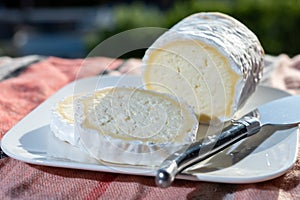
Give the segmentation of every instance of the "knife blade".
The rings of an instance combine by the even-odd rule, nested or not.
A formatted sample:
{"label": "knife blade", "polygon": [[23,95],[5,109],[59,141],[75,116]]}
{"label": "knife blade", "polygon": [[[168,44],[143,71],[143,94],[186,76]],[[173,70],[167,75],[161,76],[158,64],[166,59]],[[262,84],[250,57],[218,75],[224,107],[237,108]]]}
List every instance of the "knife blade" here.
{"label": "knife blade", "polygon": [[278,127],[278,129],[288,129],[297,126],[300,122],[300,95],[295,96],[291,96],[275,100],[262,105],[258,107],[241,118],[237,120],[232,120],[228,126],[223,129],[220,133],[204,138],[199,141],[183,147],[165,159],[162,163],[157,171],[155,179],[156,185],[163,188],[169,187],[175,178],[176,175],[188,167],[194,164],[204,160],[223,150],[229,146],[260,131],[263,126],[269,125]]}

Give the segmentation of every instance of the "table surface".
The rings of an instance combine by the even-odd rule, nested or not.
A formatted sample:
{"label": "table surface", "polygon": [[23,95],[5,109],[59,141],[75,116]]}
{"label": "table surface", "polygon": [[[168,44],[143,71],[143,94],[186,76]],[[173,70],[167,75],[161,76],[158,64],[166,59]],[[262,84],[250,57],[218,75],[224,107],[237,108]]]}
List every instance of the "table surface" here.
{"label": "table surface", "polygon": [[[0,161],[0,189],[0,199],[117,199],[245,199],[300,199],[300,167],[299,156],[293,168],[285,174],[275,179],[259,183],[247,184],[233,184],[198,182],[177,179],[171,187],[164,189],[156,187],[153,177],[148,177],[69,169],[51,167],[28,164],[5,156]],[[129,74],[139,75],[141,72],[139,59],[130,59],[126,60],[97,57],[82,59],[66,59],[54,57],[32,56],[18,58],[0,57],[0,138],[31,111],[62,87],[72,81],[86,77],[95,76],[102,74],[114,75]],[[266,56],[264,78],[261,84],[281,89],[289,92],[294,95],[300,93],[300,56],[290,58],[285,55]]]}

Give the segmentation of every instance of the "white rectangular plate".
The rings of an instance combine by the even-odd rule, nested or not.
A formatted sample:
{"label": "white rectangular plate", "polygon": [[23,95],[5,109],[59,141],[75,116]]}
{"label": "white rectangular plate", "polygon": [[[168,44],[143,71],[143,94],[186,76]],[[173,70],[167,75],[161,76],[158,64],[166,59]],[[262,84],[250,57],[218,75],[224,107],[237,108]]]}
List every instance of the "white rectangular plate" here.
{"label": "white rectangular plate", "polygon": [[[106,87],[114,86],[143,87],[141,78],[136,76],[121,76],[117,77],[107,76],[102,76],[78,80],[64,87],[44,102],[24,118],[5,135],[1,141],[1,145],[4,152],[11,157],[25,162],[40,165],[69,168],[138,175],[155,176],[156,169],[139,166],[118,165],[99,163],[84,158],[77,149],[67,144],[60,141],[54,141],[56,147],[51,149],[56,149],[56,154],[69,154],[76,155],[73,160],[64,159],[60,159],[48,156],[47,152],[48,148],[49,140],[53,140],[49,126],[50,118],[50,110],[53,104],[66,96],[83,92],[87,92]],[[250,183],[268,180],[279,176],[283,174],[292,167],[297,158],[298,140],[297,128],[281,131],[265,130],[228,148],[212,157],[186,170],[176,178],[191,180],[232,183]],[[242,114],[266,102],[290,95],[285,92],[272,88],[259,86],[256,91],[251,97],[242,112]]]}

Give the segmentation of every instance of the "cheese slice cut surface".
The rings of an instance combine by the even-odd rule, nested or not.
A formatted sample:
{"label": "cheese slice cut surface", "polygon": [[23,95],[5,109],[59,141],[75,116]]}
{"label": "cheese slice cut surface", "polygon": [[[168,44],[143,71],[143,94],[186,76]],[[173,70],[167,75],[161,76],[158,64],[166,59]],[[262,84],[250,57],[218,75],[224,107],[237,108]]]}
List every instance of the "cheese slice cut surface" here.
{"label": "cheese slice cut surface", "polygon": [[232,119],[236,111],[245,104],[246,101],[254,91],[262,75],[263,61],[264,52],[257,38],[246,26],[229,16],[219,13],[197,13],[184,19],[162,35],[152,44],[146,52],[143,58],[143,79],[147,89],[168,93],[183,99],[193,108],[200,122],[215,122],[226,121]]}
{"label": "cheese slice cut surface", "polygon": [[130,88],[106,88],[76,99],[75,106],[75,122],[82,144],[91,156],[99,160],[108,162],[125,164],[155,166],[160,164],[166,157],[180,148],[182,145],[189,144],[195,141],[198,125],[197,119],[191,108],[181,101],[168,95],[146,90]]}

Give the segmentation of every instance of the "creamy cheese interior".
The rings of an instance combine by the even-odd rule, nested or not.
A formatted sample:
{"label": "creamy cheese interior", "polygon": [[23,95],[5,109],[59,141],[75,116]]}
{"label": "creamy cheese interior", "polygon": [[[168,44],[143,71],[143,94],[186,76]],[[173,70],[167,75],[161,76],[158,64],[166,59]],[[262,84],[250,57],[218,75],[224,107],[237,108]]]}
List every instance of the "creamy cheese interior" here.
{"label": "creamy cheese interior", "polygon": [[[66,97],[55,105],[52,109],[50,127],[54,136],[49,142],[47,151],[48,155],[56,157],[74,160],[86,161],[94,163],[100,161],[123,164],[154,166],[159,165],[165,158],[185,144],[189,144],[195,141],[198,127],[198,122],[194,113],[191,108],[181,101],[166,94],[134,88],[108,88],[77,96]],[[59,153],[57,149],[62,149],[71,144],[72,149],[65,149],[64,152]],[[58,144],[61,148],[57,148]]]}
{"label": "creamy cheese interior", "polygon": [[147,57],[143,74],[143,78],[147,89],[156,91],[169,93],[184,99],[188,104],[192,106],[200,121],[207,122],[219,116],[224,116],[228,117],[232,116],[236,86],[241,77],[237,70],[235,72],[228,59],[216,48],[200,41],[181,39],[183,40],[170,41],[156,49],[150,49]]}
{"label": "creamy cheese interior", "polygon": [[154,92],[136,89],[126,88],[110,88],[101,91],[97,91],[92,95],[78,99],[79,104],[84,112],[80,114],[84,119],[80,126],[85,129],[91,129],[95,130],[101,134],[124,140],[138,140],[144,142],[162,143],[175,141],[183,142],[186,136],[185,133],[189,133],[195,125],[195,121],[189,110],[182,106],[181,103],[170,97]]}

